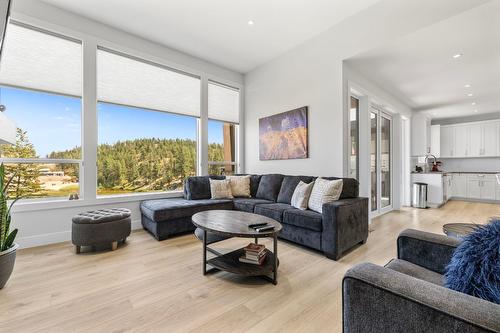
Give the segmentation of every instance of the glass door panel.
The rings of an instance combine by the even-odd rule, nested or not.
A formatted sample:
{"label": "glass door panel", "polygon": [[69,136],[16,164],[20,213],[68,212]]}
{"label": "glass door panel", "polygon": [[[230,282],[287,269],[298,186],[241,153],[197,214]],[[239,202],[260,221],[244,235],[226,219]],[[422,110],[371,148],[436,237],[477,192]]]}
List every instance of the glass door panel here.
{"label": "glass door panel", "polygon": [[359,99],[351,96],[350,101],[351,104],[349,116],[350,126],[350,163],[349,167],[350,173],[349,177],[359,179],[359,161],[358,157],[359,135]]}
{"label": "glass door panel", "polygon": [[378,176],[377,167],[377,158],[378,128],[378,117],[377,113],[372,112],[370,115],[371,120],[370,121],[371,132],[370,147],[370,162],[371,184],[371,211],[376,211],[378,208],[378,190],[378,185],[377,174]]}
{"label": "glass door panel", "polygon": [[380,116],[380,129],[381,133],[380,146],[380,168],[381,190],[381,201],[380,199],[381,208],[383,208],[391,205],[391,186],[392,188],[391,179],[391,120],[384,116]]}

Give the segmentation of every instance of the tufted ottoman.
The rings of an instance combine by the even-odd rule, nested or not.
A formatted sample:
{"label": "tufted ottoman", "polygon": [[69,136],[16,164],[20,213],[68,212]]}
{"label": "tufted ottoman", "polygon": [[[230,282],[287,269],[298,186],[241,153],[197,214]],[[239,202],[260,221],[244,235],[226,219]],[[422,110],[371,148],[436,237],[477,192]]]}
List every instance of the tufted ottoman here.
{"label": "tufted ottoman", "polygon": [[105,244],[111,244],[112,250],[117,248],[118,241],[125,241],[131,232],[131,214],[130,210],[122,208],[116,208],[112,209],[104,209],[92,211],[82,212],[73,217],[72,222],[72,242],[76,247],[76,253],[80,253],[81,246],[95,246]]}

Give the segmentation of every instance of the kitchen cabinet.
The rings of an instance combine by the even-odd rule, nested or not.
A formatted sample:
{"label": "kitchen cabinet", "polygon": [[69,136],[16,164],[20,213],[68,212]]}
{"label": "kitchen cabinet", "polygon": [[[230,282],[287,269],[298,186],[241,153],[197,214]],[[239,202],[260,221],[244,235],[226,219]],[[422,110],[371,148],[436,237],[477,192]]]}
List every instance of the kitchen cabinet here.
{"label": "kitchen cabinet", "polygon": [[468,146],[469,136],[469,127],[467,126],[456,126],[455,128],[454,139],[454,145],[453,147],[454,157],[466,157],[468,156],[469,144]]}
{"label": "kitchen cabinet", "polygon": [[496,192],[497,184],[496,180],[495,175],[485,174],[472,174],[467,176],[467,198],[475,199],[492,200],[496,200]]}
{"label": "kitchen cabinet", "polygon": [[480,180],[476,179],[468,179],[467,182],[467,191],[466,198],[477,199],[481,199],[481,195]]}
{"label": "kitchen cabinet", "polygon": [[439,125],[432,125],[431,128],[431,148],[430,153],[436,157],[437,159],[441,156],[440,152],[441,148],[441,126]]}
{"label": "kitchen cabinet", "polygon": [[467,151],[466,156],[470,155],[471,156],[481,156],[483,143],[482,129],[482,125],[478,124],[475,125],[467,126],[468,132],[468,143],[468,147]]}
{"label": "kitchen cabinet", "polygon": [[445,158],[461,158],[484,157],[493,157],[500,156],[500,120],[493,120],[495,121],[482,122],[454,125],[446,125],[440,127],[440,157]]}
{"label": "kitchen cabinet", "polygon": [[455,197],[462,198],[466,198],[467,196],[467,176],[464,174],[453,174],[452,177],[452,196]]}
{"label": "kitchen cabinet", "polygon": [[447,127],[442,126],[440,129],[441,136],[440,141],[440,153],[441,157],[454,157],[454,135],[455,127],[451,126],[445,126]]}
{"label": "kitchen cabinet", "polygon": [[427,189],[427,196],[428,206],[434,208],[440,207],[442,205],[446,202],[446,196],[443,178],[443,173],[435,173],[413,173],[411,178],[412,188],[414,183],[419,182],[428,184]]}
{"label": "kitchen cabinet", "polygon": [[447,202],[452,196],[453,195],[452,190],[452,175],[447,174],[443,174],[442,179],[443,185],[443,202]]}
{"label": "kitchen cabinet", "polygon": [[499,144],[500,138],[500,123],[494,123],[486,123],[482,125],[482,152],[481,156],[500,156],[500,148]]}
{"label": "kitchen cabinet", "polygon": [[412,117],[411,122],[412,129],[411,134],[411,156],[425,156],[431,152],[431,119],[427,115],[423,115],[419,114]]}

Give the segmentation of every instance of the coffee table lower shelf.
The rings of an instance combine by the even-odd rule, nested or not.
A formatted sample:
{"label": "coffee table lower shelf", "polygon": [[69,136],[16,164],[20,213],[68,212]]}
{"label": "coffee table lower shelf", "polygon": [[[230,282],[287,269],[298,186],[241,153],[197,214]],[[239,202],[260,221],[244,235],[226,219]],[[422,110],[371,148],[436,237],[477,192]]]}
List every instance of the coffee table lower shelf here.
{"label": "coffee table lower shelf", "polygon": [[[240,275],[245,276],[261,276],[270,279],[275,284],[276,284],[274,272],[275,268],[274,262],[275,260],[275,255],[270,250],[266,249],[266,258],[262,265],[257,265],[239,262],[239,258],[244,255],[244,249],[241,248],[236,250],[213,258],[206,261],[206,264],[218,270]],[[279,264],[279,260],[276,261],[276,269]],[[267,276],[273,274],[273,279]]]}

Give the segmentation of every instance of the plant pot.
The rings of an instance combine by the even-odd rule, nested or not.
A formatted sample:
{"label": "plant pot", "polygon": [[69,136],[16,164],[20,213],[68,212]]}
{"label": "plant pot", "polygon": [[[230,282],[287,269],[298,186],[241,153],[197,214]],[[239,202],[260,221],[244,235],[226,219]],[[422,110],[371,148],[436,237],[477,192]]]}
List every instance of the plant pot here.
{"label": "plant pot", "polygon": [[4,287],[10,277],[14,267],[16,257],[16,253],[19,245],[15,243],[8,249],[0,253],[0,290]]}

